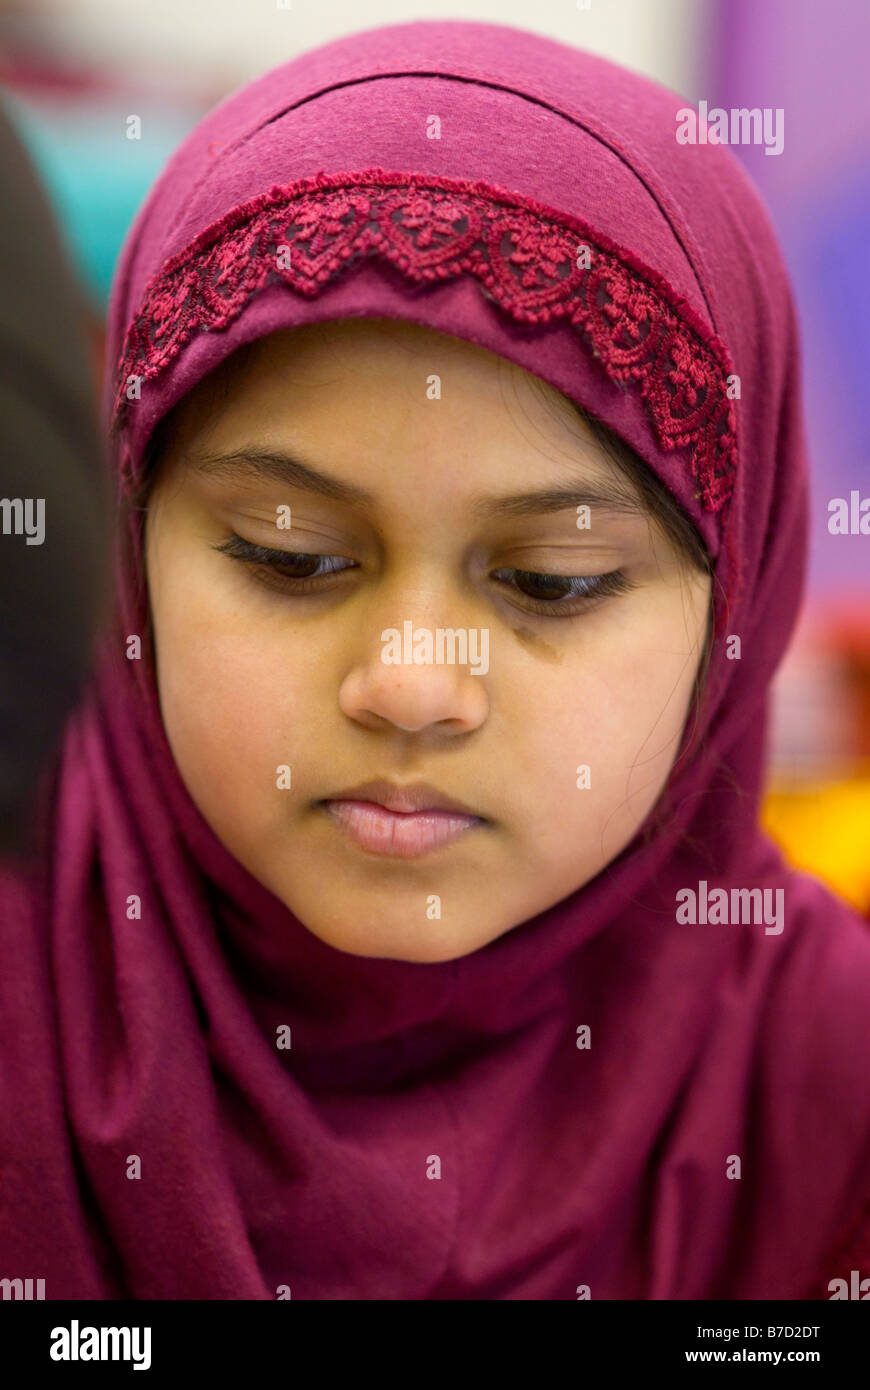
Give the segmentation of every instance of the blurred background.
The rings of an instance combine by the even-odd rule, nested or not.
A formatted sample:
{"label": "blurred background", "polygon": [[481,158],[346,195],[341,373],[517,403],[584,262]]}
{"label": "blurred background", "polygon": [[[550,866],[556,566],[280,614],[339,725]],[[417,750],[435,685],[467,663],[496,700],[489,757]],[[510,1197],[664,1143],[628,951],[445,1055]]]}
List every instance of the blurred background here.
{"label": "blurred background", "polygon": [[[829,500],[870,497],[870,292],[870,2],[862,0],[679,0],[501,0],[495,3],[374,0],[368,4],[315,0],[151,0],[141,5],[102,0],[0,0],[0,96],[43,180],[85,298],[95,379],[102,371],[103,324],[112,273],[123,239],[151,183],[179,142],[208,109],[252,77],[319,42],[379,25],[422,18],[487,20],[515,25],[597,52],[676,89],[692,105],[783,109],[784,149],[771,158],[760,145],[734,145],[771,211],[794,283],[803,336],[807,431],[813,477],[811,561],[804,617],[777,683],[765,823],[791,859],[867,912],[870,901],[870,536],[829,533]],[[141,139],[126,138],[130,115],[141,117]]]}

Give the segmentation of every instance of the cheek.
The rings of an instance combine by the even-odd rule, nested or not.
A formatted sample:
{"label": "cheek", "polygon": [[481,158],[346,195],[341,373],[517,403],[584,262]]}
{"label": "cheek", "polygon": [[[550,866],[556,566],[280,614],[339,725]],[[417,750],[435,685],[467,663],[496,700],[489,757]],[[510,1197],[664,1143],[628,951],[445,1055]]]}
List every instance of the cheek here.
{"label": "cheek", "polygon": [[264,641],[262,630],[240,602],[188,592],[182,602],[171,596],[155,605],[158,681],[163,722],[176,763],[192,797],[213,826],[232,846],[242,826],[252,832],[262,829],[285,810],[277,782],[279,765],[294,767],[298,746],[293,734],[304,717],[306,673],[299,657],[306,647],[285,632],[282,641]]}
{"label": "cheek", "polygon": [[629,843],[661,793],[676,756],[691,694],[698,656],[690,652],[681,610],[664,605],[635,617],[632,622],[582,643],[583,650],[557,668],[549,667],[537,687],[522,758],[534,794],[533,831],[557,853],[577,862],[578,850],[600,868]]}

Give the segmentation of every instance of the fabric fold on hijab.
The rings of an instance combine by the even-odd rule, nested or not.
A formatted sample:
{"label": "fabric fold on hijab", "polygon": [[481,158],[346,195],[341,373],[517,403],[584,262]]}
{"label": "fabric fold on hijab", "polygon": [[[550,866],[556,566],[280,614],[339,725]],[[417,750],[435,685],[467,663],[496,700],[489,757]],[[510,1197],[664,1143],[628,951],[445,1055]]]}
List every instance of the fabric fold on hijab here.
{"label": "fabric fold on hijab", "polygon": [[[46,1278],[46,1298],[577,1299],[768,1299],[824,1297],[846,1241],[862,1241],[870,1181],[870,934],[860,918],[813,879],[793,871],[758,825],[771,680],[801,606],[807,540],[807,491],[797,318],[774,230],[755,190],[727,148],[675,145],[678,95],[601,59],[518,29],[460,21],[425,21],[357,33],[290,61],[232,95],[194,129],[152,189],[127,238],[112,290],[104,412],[119,506],[143,476],[151,433],[173,405],[239,346],[282,328],[355,316],[407,319],[485,346],[541,377],[616,431],[671,490],[700,530],[715,561],[715,641],[700,727],[687,730],[661,815],[585,887],[472,955],[436,965],[354,957],[323,944],[231,855],[199,813],[178,774],[160,718],[152,653],[127,661],[126,637],[146,632],[141,511],[115,549],[118,608],[86,699],[69,723],[32,865],[0,876],[0,926],[7,971],[0,985],[5,1097],[0,1120],[0,1275]],[[676,893],[703,880],[718,888],[784,889],[785,930],[676,923]],[[595,1047],[578,1051],[577,1025],[590,1025]],[[441,1157],[441,1180],[422,1178],[430,1154]],[[741,637],[742,660],[727,659],[729,635]],[[274,1047],[281,1026],[291,1027],[291,1050]],[[127,917],[130,894],[141,899],[141,920]],[[436,113],[442,138],[424,136]]]}

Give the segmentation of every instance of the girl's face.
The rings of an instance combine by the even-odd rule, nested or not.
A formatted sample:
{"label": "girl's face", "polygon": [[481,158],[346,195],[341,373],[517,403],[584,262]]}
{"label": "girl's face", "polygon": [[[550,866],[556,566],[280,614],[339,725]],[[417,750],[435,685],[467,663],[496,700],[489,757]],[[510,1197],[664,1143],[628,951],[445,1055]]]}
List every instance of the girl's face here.
{"label": "girl's face", "polygon": [[[600,449],[566,397],[486,349],[409,323],[358,319],[276,333],[220,373],[229,390],[218,400],[212,383],[185,399],[157,475],[147,521],[146,559],[163,721],[182,778],[202,814],[232,854],[326,944],[354,955],[433,963],[468,955],[591,881],[632,839],[659,796],[676,756],[706,633],[710,580],[687,565],[643,511],[627,479]],[[444,811],[403,815],[354,803],[353,790],[375,778],[400,788],[421,781],[467,808],[477,821]],[[269,567],[255,547],[288,554],[280,568]]]}

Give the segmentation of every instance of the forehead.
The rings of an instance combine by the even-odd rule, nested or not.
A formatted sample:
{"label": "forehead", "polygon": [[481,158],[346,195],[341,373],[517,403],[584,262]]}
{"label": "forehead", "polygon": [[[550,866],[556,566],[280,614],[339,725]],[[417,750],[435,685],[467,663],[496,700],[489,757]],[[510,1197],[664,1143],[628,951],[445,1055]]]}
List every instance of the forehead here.
{"label": "forehead", "polygon": [[554,387],[504,357],[477,344],[406,320],[355,318],[282,330],[255,341],[237,371],[229,358],[226,381],[231,388],[254,389],[264,393],[304,386],[306,391],[332,386],[348,393],[356,386],[378,391],[386,405],[393,399],[421,403],[440,397],[431,388],[432,378],[437,378],[441,396],[452,409],[474,396],[482,410],[495,407],[504,414],[513,400],[546,402],[547,412],[569,423],[578,418],[572,403]]}
{"label": "forehead", "polygon": [[357,470],[388,452],[405,469],[412,457],[444,460],[445,452],[480,475],[499,457],[533,473],[548,461],[558,469],[582,464],[589,477],[613,478],[614,465],[571,401],[548,383],[505,358],[474,343],[408,321],[364,318],[329,322],[278,331],[234,353],[179,404],[172,434],[192,448],[207,438],[209,447],[234,447],[254,441],[277,444],[293,440],[307,450],[326,449],[331,457],[345,457],[350,448]]}

